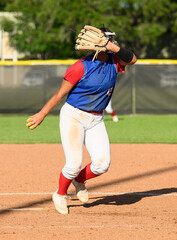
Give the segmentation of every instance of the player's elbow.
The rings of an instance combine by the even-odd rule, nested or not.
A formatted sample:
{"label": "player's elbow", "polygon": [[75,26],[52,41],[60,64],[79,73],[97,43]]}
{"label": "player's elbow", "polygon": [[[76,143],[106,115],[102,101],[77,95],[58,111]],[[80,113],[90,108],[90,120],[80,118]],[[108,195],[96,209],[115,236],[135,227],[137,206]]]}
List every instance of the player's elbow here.
{"label": "player's elbow", "polygon": [[137,59],[134,53],[133,56],[133,57],[130,63],[128,64],[132,65],[136,63]]}

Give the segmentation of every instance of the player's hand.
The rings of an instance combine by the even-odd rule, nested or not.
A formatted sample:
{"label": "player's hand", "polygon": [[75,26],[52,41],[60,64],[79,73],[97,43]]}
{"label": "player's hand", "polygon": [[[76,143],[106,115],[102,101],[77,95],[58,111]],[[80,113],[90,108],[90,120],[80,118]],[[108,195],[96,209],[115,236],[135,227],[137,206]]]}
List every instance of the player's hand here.
{"label": "player's hand", "polygon": [[37,126],[41,124],[45,117],[45,116],[42,112],[38,112],[38,113],[34,115],[29,117],[26,123],[27,127],[32,130],[36,128]]}
{"label": "player's hand", "polygon": [[107,42],[106,48],[108,51],[117,52],[120,50],[120,47],[113,43],[114,42],[108,41],[108,44]]}

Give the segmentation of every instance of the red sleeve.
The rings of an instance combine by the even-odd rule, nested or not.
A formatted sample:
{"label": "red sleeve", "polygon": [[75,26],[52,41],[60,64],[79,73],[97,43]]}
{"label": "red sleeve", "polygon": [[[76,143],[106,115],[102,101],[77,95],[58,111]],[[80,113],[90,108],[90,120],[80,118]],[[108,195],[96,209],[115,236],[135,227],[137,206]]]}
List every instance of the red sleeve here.
{"label": "red sleeve", "polygon": [[68,68],[64,76],[62,77],[65,79],[70,82],[70,83],[74,85],[83,77],[84,71],[84,67],[81,61],[82,60],[80,60],[76,62]]}
{"label": "red sleeve", "polygon": [[117,72],[121,72],[124,73],[125,71],[125,66],[120,64],[120,60],[115,54],[114,56],[114,60],[116,64],[117,68]]}

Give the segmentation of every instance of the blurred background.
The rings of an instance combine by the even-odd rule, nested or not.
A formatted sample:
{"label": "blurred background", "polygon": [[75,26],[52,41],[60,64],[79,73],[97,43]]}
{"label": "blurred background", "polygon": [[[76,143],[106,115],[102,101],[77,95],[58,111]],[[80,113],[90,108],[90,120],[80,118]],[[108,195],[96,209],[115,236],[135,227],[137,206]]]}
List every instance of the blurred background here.
{"label": "blurred background", "polygon": [[[27,1],[21,0],[0,0],[0,7],[0,113],[26,113],[39,111],[46,102],[59,88],[66,69],[78,59],[89,53],[81,53],[74,49],[75,41],[80,30],[85,24],[101,27],[104,25],[116,33],[115,39],[121,47],[125,47],[134,51],[138,59],[137,63],[133,66],[126,66],[126,74],[118,74],[117,84],[113,95],[112,104],[115,110],[118,114],[133,113],[177,113],[177,17],[177,0],[89,0],[85,1],[81,0],[31,0]],[[51,112],[56,113],[64,102],[62,102]]]}

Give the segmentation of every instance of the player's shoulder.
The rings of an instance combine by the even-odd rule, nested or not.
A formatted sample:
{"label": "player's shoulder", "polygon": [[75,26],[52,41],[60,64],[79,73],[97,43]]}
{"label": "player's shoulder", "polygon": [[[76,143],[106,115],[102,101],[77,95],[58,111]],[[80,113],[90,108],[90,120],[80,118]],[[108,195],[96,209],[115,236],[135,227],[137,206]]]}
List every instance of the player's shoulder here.
{"label": "player's shoulder", "polygon": [[78,59],[80,60],[76,60],[76,62],[72,64],[69,68],[71,71],[71,69],[74,70],[74,69],[78,71],[79,70],[83,69],[83,67],[84,67],[82,63],[83,59]]}
{"label": "player's shoulder", "polygon": [[82,60],[77,60],[76,62],[69,67],[66,71],[65,76],[64,74],[63,78],[68,81],[72,84],[74,85],[83,77],[84,71],[84,67],[81,61]]}

